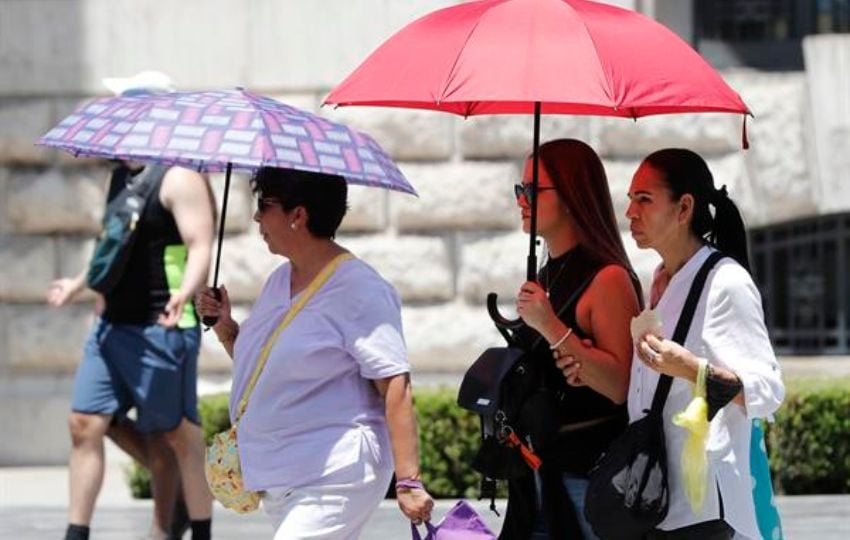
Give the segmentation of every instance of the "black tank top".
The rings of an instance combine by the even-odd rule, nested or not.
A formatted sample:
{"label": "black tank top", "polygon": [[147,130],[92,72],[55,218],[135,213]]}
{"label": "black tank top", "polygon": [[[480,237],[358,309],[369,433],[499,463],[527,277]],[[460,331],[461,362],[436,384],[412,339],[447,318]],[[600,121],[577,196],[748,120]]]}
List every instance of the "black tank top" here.
{"label": "black tank top", "polygon": [[[625,405],[617,405],[606,397],[587,386],[576,387],[567,384],[562,373],[555,364],[548,342],[533,329],[524,327],[517,333],[522,345],[543,368],[542,375],[543,383],[553,391],[556,397],[558,410],[554,411],[559,425],[566,426],[604,418],[609,420],[584,429],[560,432],[557,438],[562,470],[584,477],[601,453],[605,451],[610,443],[627,426],[627,410]],[[576,294],[574,301],[558,317],[580,338],[594,338],[578,326],[576,319],[576,304],[595,275],[608,264],[597,258],[585,248],[578,246],[560,256],[549,260],[540,271],[538,281],[549,290],[550,300],[556,313]]]}
{"label": "black tank top", "polygon": [[[150,165],[136,175],[124,174],[124,182],[131,182],[142,174],[152,175],[151,181],[155,181],[156,185],[138,223],[139,231],[125,271],[115,289],[105,298],[106,304],[103,318],[111,322],[130,324],[150,324],[155,322],[168,302],[172,291],[179,290],[185,268],[186,250],[173,216],[160,202],[161,183],[169,167]],[[194,326],[194,309],[188,302],[179,327]],[[110,200],[124,186],[110,187]]]}

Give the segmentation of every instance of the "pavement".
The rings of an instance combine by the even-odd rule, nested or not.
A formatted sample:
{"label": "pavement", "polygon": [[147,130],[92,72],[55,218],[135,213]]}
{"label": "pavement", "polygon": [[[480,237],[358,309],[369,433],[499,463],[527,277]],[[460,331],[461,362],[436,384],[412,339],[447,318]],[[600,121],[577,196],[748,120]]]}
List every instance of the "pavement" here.
{"label": "pavement", "polygon": [[[0,539],[19,540],[63,539],[67,515],[67,467],[9,467],[0,469]],[[850,536],[850,495],[777,496],[786,540],[847,540]],[[124,463],[116,459],[108,466],[92,525],[92,540],[143,540],[150,523],[152,508],[151,502],[132,499],[124,482]],[[269,539],[273,533],[262,511],[243,516],[227,510],[216,504],[213,522],[213,533],[215,539]],[[390,540],[411,538],[409,523],[404,520],[393,501],[384,501],[372,517],[361,536],[361,540]],[[501,528],[501,519],[489,511],[487,501],[470,501],[494,532]],[[454,500],[437,501],[435,516],[440,517],[455,504]],[[500,513],[504,514],[505,501],[496,501]],[[108,464],[110,455],[115,453],[115,449],[107,452]]]}

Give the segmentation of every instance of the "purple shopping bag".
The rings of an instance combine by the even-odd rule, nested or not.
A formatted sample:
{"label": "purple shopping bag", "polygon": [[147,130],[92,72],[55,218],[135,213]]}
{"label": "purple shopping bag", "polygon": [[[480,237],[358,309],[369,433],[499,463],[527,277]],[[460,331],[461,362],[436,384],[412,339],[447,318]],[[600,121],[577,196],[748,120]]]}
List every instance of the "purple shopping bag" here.
{"label": "purple shopping bag", "polygon": [[[498,537],[488,528],[482,519],[472,507],[466,501],[462,500],[457,502],[455,506],[449,510],[440,522],[435,526],[429,522],[425,523],[428,532],[424,540],[494,540]],[[423,540],[417,527],[411,523],[413,540]]]}

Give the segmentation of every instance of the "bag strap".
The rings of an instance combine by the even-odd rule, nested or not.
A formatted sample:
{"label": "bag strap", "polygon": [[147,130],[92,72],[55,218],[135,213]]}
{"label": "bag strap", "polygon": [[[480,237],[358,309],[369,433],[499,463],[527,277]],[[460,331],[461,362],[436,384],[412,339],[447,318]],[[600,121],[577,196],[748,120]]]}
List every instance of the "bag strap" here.
{"label": "bag strap", "polygon": [[240,401],[237,411],[237,415],[234,424],[238,423],[246,411],[249,398],[267,361],[269,355],[280,334],[292,321],[310,299],[325,283],[333,274],[341,263],[355,257],[350,253],[341,253],[325,266],[322,270],[310,283],[295,303],[288,311],[279,324],[270,335],[262,349],[251,377]]}
{"label": "bag strap", "polygon": [[[694,278],[688,295],[675,329],[672,340],[683,346],[688,333],[709,272],[724,255],[720,251],[715,251],[706,260]],[[673,378],[663,373],[659,379],[653,399],[650,414],[660,415],[672,385]]]}
{"label": "bag strap", "polygon": [[142,199],[145,203],[149,200],[155,189],[168,171],[168,167],[157,164],[149,164],[144,167],[144,169],[137,173],[139,177],[128,183],[128,179],[131,175],[130,169],[124,165],[117,167],[112,173],[110,180],[109,193],[108,198],[110,202],[118,197],[121,192],[125,190]]}

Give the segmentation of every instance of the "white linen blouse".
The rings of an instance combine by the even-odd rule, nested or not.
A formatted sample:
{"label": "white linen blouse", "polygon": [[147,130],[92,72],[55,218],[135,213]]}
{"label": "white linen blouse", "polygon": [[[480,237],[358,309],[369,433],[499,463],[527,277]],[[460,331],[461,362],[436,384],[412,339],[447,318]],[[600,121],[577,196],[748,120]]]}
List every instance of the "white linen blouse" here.
{"label": "white linen blouse", "polygon": [[[663,412],[668,459],[668,476],[670,491],[669,512],[658,528],[671,530],[722,517],[720,502],[722,497],[723,519],[742,537],[760,539],[753,500],[749,453],[752,419],[770,417],[784,399],[784,389],[779,366],[766,331],[760,295],[749,273],[731,258],[723,258],[709,274],[684,345],[698,357],[706,358],[712,365],[725,368],[737,374],[743,384],[745,408],[731,401],[711,421],[707,444],[708,466],[708,483],[704,506],[699,516],[694,514],[685,496],[680,461],[687,431],[673,424],[672,417],[686,407],[693,395],[693,383],[681,378],[674,378]],[[696,273],[714,249],[706,246],[698,251],[672,278],[655,308],[661,319],[664,338],[671,338]],[[659,374],[645,365],[635,354],[632,364],[628,398],[630,422],[643,418],[651,405]]]}
{"label": "white linen blouse", "polygon": [[[392,286],[363,261],[354,259],[343,262],[279,336],[272,349],[237,429],[240,459],[246,488],[252,490],[330,485],[357,485],[363,482],[366,472],[361,455],[371,455],[378,469],[391,469],[393,464],[383,402],[372,381],[408,372],[409,368],[402,329],[399,298]],[[290,298],[290,263],[284,263],[271,274],[246,320],[242,323],[234,348],[234,367],[230,406],[232,421],[262,347],[297,297]]]}

